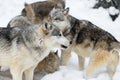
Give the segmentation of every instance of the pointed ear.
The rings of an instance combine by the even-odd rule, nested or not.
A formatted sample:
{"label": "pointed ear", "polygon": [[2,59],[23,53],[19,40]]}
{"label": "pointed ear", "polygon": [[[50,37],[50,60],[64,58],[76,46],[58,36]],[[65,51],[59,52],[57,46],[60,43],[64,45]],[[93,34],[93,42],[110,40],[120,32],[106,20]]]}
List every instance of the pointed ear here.
{"label": "pointed ear", "polygon": [[49,14],[48,19],[47,17],[48,22],[52,22],[52,19],[50,15]]}
{"label": "pointed ear", "polygon": [[49,14],[49,15],[55,12],[57,10],[55,9],[57,8],[53,7]]}
{"label": "pointed ear", "polygon": [[63,10],[64,15],[67,15],[69,12],[69,7],[67,7],[67,8]]}
{"label": "pointed ear", "polygon": [[55,11],[56,9],[56,7],[55,7],[51,10]]}
{"label": "pointed ear", "polygon": [[55,54],[57,55],[58,54],[58,50],[56,50]]}
{"label": "pointed ear", "polygon": [[47,23],[45,23],[45,26],[46,30],[52,30],[52,28],[53,28],[51,24]]}
{"label": "pointed ear", "polygon": [[25,2],[24,5],[25,7],[29,5],[29,4]]}
{"label": "pointed ear", "polygon": [[53,27],[52,26],[51,24],[45,23],[46,24],[42,25],[42,29],[45,35],[47,35]]}
{"label": "pointed ear", "polygon": [[26,16],[29,17],[27,18],[31,20],[30,21],[34,22],[35,18],[35,13],[31,5],[26,3],[25,4]]}

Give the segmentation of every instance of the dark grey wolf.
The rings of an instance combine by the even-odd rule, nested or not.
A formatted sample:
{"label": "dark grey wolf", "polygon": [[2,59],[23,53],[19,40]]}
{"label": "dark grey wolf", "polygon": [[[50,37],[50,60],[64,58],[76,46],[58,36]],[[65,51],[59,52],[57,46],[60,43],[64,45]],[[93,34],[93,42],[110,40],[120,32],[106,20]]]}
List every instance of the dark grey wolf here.
{"label": "dark grey wolf", "polygon": [[62,34],[62,33],[59,28],[58,28],[54,25],[51,23],[43,23],[39,25],[29,26],[27,26],[22,28],[18,27],[8,28],[0,28],[0,66],[8,66],[12,75],[13,80],[22,80],[23,72],[25,75],[25,80],[33,80],[34,70],[38,64],[40,62],[47,56],[48,56],[51,49],[57,47],[63,49],[67,48],[69,46],[69,42]]}
{"label": "dark grey wolf", "polygon": [[[50,0],[46,1],[38,2],[30,4],[32,8],[33,9],[35,14],[34,13],[34,18],[35,18],[37,22],[42,21],[47,18],[47,17],[49,13],[54,7],[62,9],[66,8],[65,7],[65,0]],[[26,9],[23,9],[21,15],[26,16],[27,16],[27,14],[31,15],[29,17],[33,14],[29,13],[27,13]]]}
{"label": "dark grey wolf", "polygon": [[60,28],[63,32],[64,36],[72,40],[72,43],[67,50],[65,50],[62,54],[62,64],[65,65],[67,64],[67,62],[71,55],[71,51],[75,51],[79,57],[79,60],[80,70],[82,70],[84,69],[84,65],[85,57],[90,57],[90,59],[88,67],[86,73],[86,80],[92,76],[96,71],[102,67],[107,67],[108,73],[112,80],[112,78],[116,70],[117,64],[118,66],[119,59],[120,43],[108,32],[98,27],[90,22],[86,20],[79,20],[75,18],[68,14],[69,10],[69,8],[63,9],[55,9],[55,8],[51,11],[50,15],[52,20],[51,21],[56,25],[63,25],[62,29]]}

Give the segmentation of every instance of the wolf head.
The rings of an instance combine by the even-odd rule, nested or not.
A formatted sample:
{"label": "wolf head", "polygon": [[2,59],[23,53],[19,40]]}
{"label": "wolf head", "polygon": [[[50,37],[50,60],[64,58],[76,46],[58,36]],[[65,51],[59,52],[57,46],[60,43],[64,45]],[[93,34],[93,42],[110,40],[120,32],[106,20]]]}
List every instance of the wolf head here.
{"label": "wolf head", "polygon": [[24,37],[24,42],[27,42],[25,43],[29,48],[33,48],[33,47],[37,49],[42,48],[50,49],[55,48],[65,49],[66,48],[70,45],[70,41],[64,37],[61,30],[57,27],[51,23],[42,23],[41,25],[37,25],[31,26],[27,27],[29,26],[23,28],[22,33],[23,39]]}
{"label": "wolf head", "polygon": [[54,47],[58,48],[62,48],[61,49],[67,48],[70,44],[69,40],[66,40],[68,39],[64,37],[61,30],[56,26],[54,24],[50,23],[46,23],[41,26],[43,32],[45,36],[45,38],[44,42],[47,46],[52,47],[56,48]]}
{"label": "wolf head", "polygon": [[70,22],[68,20],[68,16],[69,8],[63,9],[59,9],[53,8],[50,13],[49,16],[49,17],[51,21],[54,25],[59,26],[59,27],[64,33],[67,29],[68,31],[70,27]]}

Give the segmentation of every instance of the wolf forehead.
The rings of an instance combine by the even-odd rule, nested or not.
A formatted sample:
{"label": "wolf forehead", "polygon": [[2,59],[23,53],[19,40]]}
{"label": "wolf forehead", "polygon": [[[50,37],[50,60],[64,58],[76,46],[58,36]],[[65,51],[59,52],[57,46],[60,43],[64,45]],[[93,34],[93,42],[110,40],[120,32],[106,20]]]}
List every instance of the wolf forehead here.
{"label": "wolf forehead", "polygon": [[53,37],[54,36],[57,36],[61,34],[61,32],[59,28],[55,28],[52,32]]}
{"label": "wolf forehead", "polygon": [[44,26],[52,30],[51,33],[51,35],[55,36],[59,36],[57,35],[61,34],[62,31],[57,27],[59,26],[57,26],[52,23],[45,23]]}
{"label": "wolf forehead", "polygon": [[53,7],[53,11],[52,9],[49,15],[51,16],[49,17],[56,18],[64,19],[64,16],[63,11],[64,13],[63,9],[54,9]]}

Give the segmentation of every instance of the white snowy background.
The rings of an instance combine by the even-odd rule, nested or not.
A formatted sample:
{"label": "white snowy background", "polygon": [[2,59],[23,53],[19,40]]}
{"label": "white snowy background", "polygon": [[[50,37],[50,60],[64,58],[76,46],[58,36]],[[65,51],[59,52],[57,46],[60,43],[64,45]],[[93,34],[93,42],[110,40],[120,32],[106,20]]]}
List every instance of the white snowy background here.
{"label": "white snowy background", "polygon": [[[96,0],[66,0],[67,7],[70,7],[70,14],[75,17],[79,19],[83,19],[91,21],[91,22],[100,27],[109,32],[119,41],[120,41],[120,16],[113,22],[109,16],[108,13],[108,9],[103,9],[102,7],[98,9],[92,9],[92,8],[96,2],[94,1]],[[51,74],[49,74],[43,77],[42,80],[86,80],[83,78],[84,72],[85,71],[79,71],[77,56],[74,54],[76,53],[72,53],[72,58],[70,58],[70,59],[67,66],[61,66],[59,70]],[[9,21],[14,17],[18,15],[20,15],[22,8],[23,10],[24,4],[25,2],[30,3],[38,1],[44,1],[42,0],[0,0],[0,27],[6,27]],[[89,80],[110,80],[108,75],[107,72],[102,72],[104,73],[100,73],[97,77],[93,77],[92,79]],[[114,76],[114,80],[120,80],[120,66],[119,64],[116,72]],[[86,63],[86,67],[87,65],[89,63]]]}

